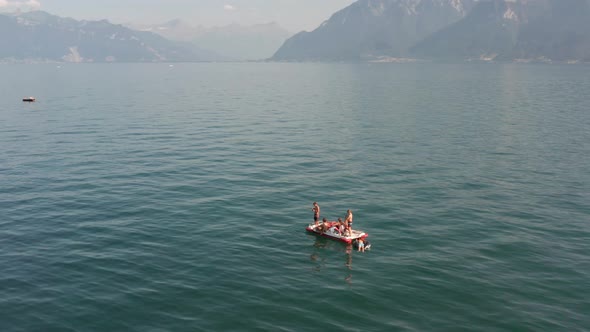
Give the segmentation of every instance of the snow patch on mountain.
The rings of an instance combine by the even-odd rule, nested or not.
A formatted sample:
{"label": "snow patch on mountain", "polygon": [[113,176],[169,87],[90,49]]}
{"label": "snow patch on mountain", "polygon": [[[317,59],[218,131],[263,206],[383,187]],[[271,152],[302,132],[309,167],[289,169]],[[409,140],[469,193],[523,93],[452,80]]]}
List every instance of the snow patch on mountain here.
{"label": "snow patch on mountain", "polygon": [[518,16],[511,7],[508,7],[506,11],[504,12],[503,17],[504,19],[514,21],[518,21]]}
{"label": "snow patch on mountain", "polygon": [[376,3],[372,1],[369,2],[369,6],[371,13],[375,16],[382,16],[386,8],[384,3],[381,1],[376,1],[377,3]]}
{"label": "snow patch on mountain", "polygon": [[466,13],[464,5],[462,1],[460,0],[451,0],[451,6],[456,10],[463,15],[467,14]]}

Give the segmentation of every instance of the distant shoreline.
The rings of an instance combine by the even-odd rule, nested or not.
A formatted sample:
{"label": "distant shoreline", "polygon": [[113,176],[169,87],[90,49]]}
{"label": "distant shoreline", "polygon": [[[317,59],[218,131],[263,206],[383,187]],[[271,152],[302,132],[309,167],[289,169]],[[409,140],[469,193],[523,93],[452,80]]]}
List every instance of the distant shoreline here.
{"label": "distant shoreline", "polygon": [[250,63],[289,63],[293,64],[298,63],[320,63],[331,64],[338,63],[361,64],[395,64],[426,63],[457,64],[466,63],[513,64],[545,64],[549,65],[553,64],[560,65],[585,65],[590,64],[590,61],[574,60],[569,60],[563,61],[544,58],[530,59],[496,60],[491,58],[446,59],[397,58],[395,57],[380,57],[375,59],[353,60],[270,60],[272,59],[260,60],[226,61],[131,61],[127,62],[123,61],[112,61],[114,62],[98,61],[75,62],[38,59],[0,59],[0,65],[8,65],[12,64],[27,65],[49,64],[60,65],[108,64],[188,64],[193,63],[206,64],[220,63],[227,64]]}

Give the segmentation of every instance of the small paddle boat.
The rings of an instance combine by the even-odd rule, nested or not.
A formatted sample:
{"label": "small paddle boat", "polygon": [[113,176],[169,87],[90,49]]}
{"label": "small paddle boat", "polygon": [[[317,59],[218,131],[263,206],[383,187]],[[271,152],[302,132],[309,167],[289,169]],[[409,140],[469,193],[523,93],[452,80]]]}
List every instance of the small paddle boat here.
{"label": "small paddle boat", "polygon": [[336,230],[329,229],[325,232],[321,232],[318,228],[321,224],[316,225],[311,224],[306,227],[306,231],[325,237],[350,244],[357,239],[365,239],[368,235],[367,233],[357,230],[352,230],[352,234],[349,236],[342,235]]}

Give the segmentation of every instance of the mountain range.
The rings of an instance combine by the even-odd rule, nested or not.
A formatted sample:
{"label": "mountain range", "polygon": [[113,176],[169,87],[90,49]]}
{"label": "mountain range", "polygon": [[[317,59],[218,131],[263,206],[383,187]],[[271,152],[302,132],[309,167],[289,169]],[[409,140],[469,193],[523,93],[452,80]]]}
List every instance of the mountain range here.
{"label": "mountain range", "polygon": [[232,60],[258,60],[270,58],[291,34],[275,22],[248,26],[233,24],[225,26],[208,28],[201,26],[193,26],[183,21],[177,19],[158,25],[136,26],[131,26],[144,31],[149,31],[160,35],[170,40],[188,43],[215,52],[225,59]]}
{"label": "mountain range", "polygon": [[315,30],[296,34],[288,39],[289,33],[275,23],[247,27],[234,24],[225,27],[207,28],[196,26],[177,20],[158,25],[132,28],[106,21],[91,21],[60,17],[41,11],[13,14],[0,14],[0,61],[133,62],[184,62],[270,59],[276,61],[393,61],[401,59],[432,59],[522,61],[545,61],[590,62],[590,0],[359,0],[335,13]]}
{"label": "mountain range", "polygon": [[116,62],[209,61],[216,60],[219,56],[212,52],[200,49],[193,46],[170,41],[154,33],[131,30],[121,25],[112,24],[105,20],[99,21],[79,21],[74,19],[55,16],[42,11],[33,11],[19,14],[0,15],[0,59],[13,60],[84,62]]}
{"label": "mountain range", "polygon": [[566,61],[590,61],[590,0],[359,0],[335,14],[312,32],[301,32],[288,39],[270,60],[285,61],[297,61],[372,60],[384,57],[398,58],[403,57],[421,58],[484,59],[489,60],[540,59]]}
{"label": "mountain range", "polygon": [[434,58],[480,58],[500,60],[510,60],[519,59],[523,60],[542,59],[560,61],[590,61],[590,0],[548,0],[504,1],[494,0],[492,1],[481,1],[464,19],[433,34],[413,47],[412,52],[414,56]]}
{"label": "mountain range", "polygon": [[463,18],[474,4],[473,0],[360,0],[337,12],[328,20],[312,32],[301,32],[288,39],[285,43],[273,56],[272,60],[359,60],[383,55],[394,56],[408,56],[410,47],[431,34]]}

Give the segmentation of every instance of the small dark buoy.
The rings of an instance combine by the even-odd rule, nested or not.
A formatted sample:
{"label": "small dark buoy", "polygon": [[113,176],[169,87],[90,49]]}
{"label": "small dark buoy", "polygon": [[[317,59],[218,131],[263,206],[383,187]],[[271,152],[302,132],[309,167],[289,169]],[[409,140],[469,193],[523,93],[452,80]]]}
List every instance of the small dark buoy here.
{"label": "small dark buoy", "polygon": [[24,102],[35,102],[36,100],[36,98],[34,97],[26,97],[21,100]]}

